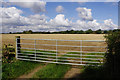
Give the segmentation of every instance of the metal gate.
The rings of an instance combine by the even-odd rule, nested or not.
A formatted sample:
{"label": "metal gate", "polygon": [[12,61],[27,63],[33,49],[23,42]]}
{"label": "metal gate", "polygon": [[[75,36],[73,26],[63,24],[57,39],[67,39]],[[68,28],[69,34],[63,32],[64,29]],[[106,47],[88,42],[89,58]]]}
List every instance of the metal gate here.
{"label": "metal gate", "polygon": [[104,60],[104,56],[106,51],[106,45],[105,41],[101,40],[63,40],[47,39],[30,39],[20,38],[16,38],[16,58],[20,60],[36,61],[40,62],[55,63],[62,64],[79,65],[100,65],[102,64]]}

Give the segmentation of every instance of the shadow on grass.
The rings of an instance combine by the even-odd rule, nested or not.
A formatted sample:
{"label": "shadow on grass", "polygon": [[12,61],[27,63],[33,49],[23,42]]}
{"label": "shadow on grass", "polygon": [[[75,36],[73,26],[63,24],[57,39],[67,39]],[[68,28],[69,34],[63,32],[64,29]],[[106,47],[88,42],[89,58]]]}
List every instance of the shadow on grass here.
{"label": "shadow on grass", "polygon": [[84,67],[84,69],[81,73],[76,75],[69,79],[66,80],[120,80],[120,76],[116,76],[110,75],[112,73],[107,73],[110,71],[104,70],[106,69],[102,66],[86,66],[88,67]]}

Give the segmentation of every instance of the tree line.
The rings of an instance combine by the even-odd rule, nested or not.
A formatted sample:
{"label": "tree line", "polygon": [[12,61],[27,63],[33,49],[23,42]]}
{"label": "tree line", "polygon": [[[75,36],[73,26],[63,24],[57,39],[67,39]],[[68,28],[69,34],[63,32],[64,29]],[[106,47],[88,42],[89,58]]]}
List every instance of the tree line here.
{"label": "tree line", "polygon": [[113,32],[120,32],[120,29],[108,30],[101,30],[101,29],[94,31],[90,29],[89,29],[85,31],[81,30],[69,30],[56,32],[48,32],[50,31],[46,32],[34,32],[31,30],[20,32],[13,32],[15,33],[9,32],[9,34],[107,34]]}

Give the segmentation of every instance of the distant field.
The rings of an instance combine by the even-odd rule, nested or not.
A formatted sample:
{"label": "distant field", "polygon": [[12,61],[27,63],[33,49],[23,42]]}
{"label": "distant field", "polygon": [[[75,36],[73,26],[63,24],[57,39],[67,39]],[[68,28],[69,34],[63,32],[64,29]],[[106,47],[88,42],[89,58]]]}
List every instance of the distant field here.
{"label": "distant field", "polygon": [[15,36],[21,36],[21,38],[25,38],[40,39],[51,39],[66,40],[104,40],[104,34],[2,34],[2,45],[7,44],[11,44],[15,45]]}
{"label": "distant field", "polygon": [[[11,45],[15,46],[15,36],[20,36],[21,38],[25,38],[40,39],[50,39],[65,40],[104,40],[105,38],[104,39],[104,34],[2,34],[2,45],[7,44],[13,44]],[[80,46],[80,42],[78,41],[79,42],[69,41],[58,41],[58,45],[69,45],[76,46]],[[83,42],[83,45],[81,46],[103,46],[107,45],[105,43],[97,42]],[[63,46],[57,48],[60,50],[70,50],[74,51],[75,50],[79,51],[81,49],[78,47],[61,47]],[[56,46],[47,46],[39,45],[35,47],[39,48],[37,49],[41,48],[39,49],[45,49],[56,50]],[[46,41],[42,40],[44,41],[36,41],[36,44],[49,44],[56,45],[56,42],[54,41]],[[105,49],[101,48],[102,49],[90,48],[83,48],[84,51],[98,51],[102,52],[100,51],[105,51]],[[34,40],[21,40],[21,43],[29,43],[34,44]],[[21,45],[21,47],[28,48],[34,48],[34,45]]]}
{"label": "distant field", "polygon": [[[20,40],[20,43],[24,43],[24,44],[20,44],[20,51],[21,51],[21,53],[26,53],[23,55],[20,54],[20,56],[22,56],[22,57],[19,57],[22,58],[23,56],[26,56],[27,54],[29,54],[28,59],[29,57],[34,57],[34,54],[37,51],[38,58],[39,57],[38,60],[39,60],[39,58],[41,58],[41,57],[39,57],[39,56],[42,56],[42,58],[44,58],[45,60],[46,56],[48,57],[49,56],[49,58],[55,60],[56,59],[56,52],[57,52],[57,57],[61,57],[61,56],[64,56],[62,59],[66,59],[64,57],[67,57],[67,60],[79,60],[79,57],[81,56],[81,53],[82,53],[82,55],[85,55],[82,58],[87,58],[86,55],[94,55],[94,56],[92,56],[92,58],[96,58],[96,57],[94,57],[96,55],[97,56],[99,54],[99,56],[101,56],[101,55],[103,56],[104,54],[103,53],[99,53],[97,54],[97,52],[106,52],[106,48],[104,46],[106,46],[106,43],[105,42],[85,42],[83,41],[81,45],[81,41],[60,41],[60,40],[104,40],[104,35],[101,34],[13,34],[11,35],[11,34],[4,34],[2,35],[2,40],[3,40],[3,46],[4,44],[11,44],[15,46],[15,36],[21,36],[21,38],[32,38],[33,40],[30,39],[30,40],[28,39],[28,40],[23,40],[22,39]],[[35,41],[34,39],[57,39],[58,40],[57,43],[56,43],[56,40],[51,41],[51,40],[37,40]],[[97,57],[98,58],[101,59],[102,57]],[[87,53],[87,52],[90,52],[90,54]],[[36,45],[34,45],[36,41]],[[73,58],[69,58],[69,57],[73,57]],[[88,57],[88,58],[91,58],[91,57]],[[102,62],[102,61],[99,61],[99,62]],[[76,62],[76,63],[79,63],[79,62]],[[58,45],[56,46],[56,44]],[[81,48],[80,46],[82,46]],[[100,48],[99,46],[101,46]],[[27,59],[27,57],[25,57]],[[95,61],[94,59],[93,61]],[[95,60],[98,61],[98,60]],[[25,44],[25,43],[27,43]],[[90,46],[88,47],[88,46]],[[51,54],[53,54],[51,55]],[[73,56],[73,55],[75,55]],[[40,54],[39,53],[40,53]],[[43,55],[42,55],[43,54]],[[69,55],[69,56],[68,56]],[[77,55],[77,56],[76,56]],[[30,58],[31,59],[31,58]],[[34,58],[33,58],[34,59]],[[85,59],[84,59],[85,60]],[[82,60],[83,61],[83,60]]]}

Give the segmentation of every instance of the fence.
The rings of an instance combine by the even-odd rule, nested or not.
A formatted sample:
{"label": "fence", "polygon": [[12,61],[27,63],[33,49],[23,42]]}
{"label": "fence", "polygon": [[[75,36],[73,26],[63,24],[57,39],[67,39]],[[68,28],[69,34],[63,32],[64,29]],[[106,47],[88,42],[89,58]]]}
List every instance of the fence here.
{"label": "fence", "polygon": [[41,62],[54,63],[63,64],[80,65],[101,65],[103,63],[104,59],[104,55],[106,51],[106,46],[105,41],[101,40],[63,40],[47,39],[30,39],[20,38],[16,38],[16,58],[20,60],[36,61]]}

